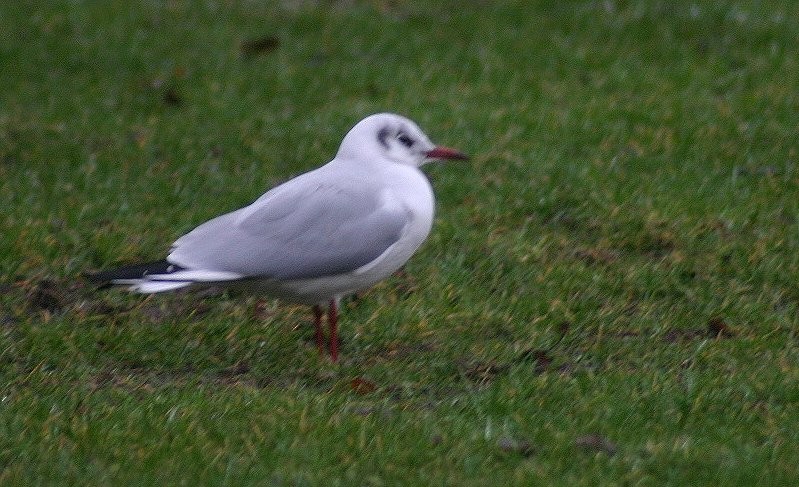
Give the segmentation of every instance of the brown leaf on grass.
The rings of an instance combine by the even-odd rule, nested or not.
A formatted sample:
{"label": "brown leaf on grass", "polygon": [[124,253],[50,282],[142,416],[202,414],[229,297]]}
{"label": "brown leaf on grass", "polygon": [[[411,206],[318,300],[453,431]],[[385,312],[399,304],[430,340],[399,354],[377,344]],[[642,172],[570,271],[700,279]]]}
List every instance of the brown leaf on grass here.
{"label": "brown leaf on grass", "polygon": [[183,101],[182,97],[174,86],[170,86],[170,87],[166,89],[162,96],[162,100],[165,105],[176,107],[182,105]]}
{"label": "brown leaf on grass", "polygon": [[603,452],[612,457],[618,450],[617,445],[612,442],[605,437],[598,434],[587,434],[577,438],[574,443],[576,447],[589,451],[595,451]]}
{"label": "brown leaf on grass", "polygon": [[713,317],[708,321],[707,328],[708,336],[715,338],[730,338],[735,336],[736,334],[734,330],[730,328],[728,324],[720,317]]}
{"label": "brown leaf on grass", "polygon": [[377,385],[373,382],[369,380],[359,376],[351,380],[350,385],[352,391],[359,395],[363,395],[371,393],[377,390]]}
{"label": "brown leaf on grass", "polygon": [[268,53],[273,51],[279,47],[280,43],[279,38],[268,35],[257,38],[241,42],[240,49],[241,53],[247,58]]}
{"label": "brown leaf on grass", "polygon": [[27,303],[30,308],[36,310],[43,310],[52,313],[58,313],[63,309],[65,304],[63,295],[59,292],[59,288],[52,281],[45,279],[41,279],[27,295]]}

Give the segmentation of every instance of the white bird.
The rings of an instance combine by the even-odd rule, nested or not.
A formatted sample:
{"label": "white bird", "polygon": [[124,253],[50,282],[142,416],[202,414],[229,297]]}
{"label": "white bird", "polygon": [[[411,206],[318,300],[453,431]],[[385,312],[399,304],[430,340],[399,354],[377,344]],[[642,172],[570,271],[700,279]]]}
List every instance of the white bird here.
{"label": "white bird", "polygon": [[123,286],[141,293],[156,293],[188,287],[231,286],[313,306],[317,347],[323,352],[322,309],[327,306],[331,360],[337,361],[339,344],[337,332],[338,304],[341,297],[372,286],[401,267],[421,245],[430,232],[434,214],[434,195],[428,179],[419,168],[429,161],[439,159],[468,159],[464,154],[454,149],[434,145],[414,122],[397,114],[382,113],[369,116],[358,123],[346,134],[334,159],[321,167],[296,177],[271,189],[250,205],[207,221],[176,240],[165,260],[101,272],[89,276],[94,282]]}

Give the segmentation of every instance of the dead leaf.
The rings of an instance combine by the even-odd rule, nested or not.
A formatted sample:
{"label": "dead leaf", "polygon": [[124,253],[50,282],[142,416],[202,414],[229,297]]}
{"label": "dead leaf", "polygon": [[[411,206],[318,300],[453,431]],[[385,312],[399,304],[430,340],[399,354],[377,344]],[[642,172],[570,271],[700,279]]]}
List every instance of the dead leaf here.
{"label": "dead leaf", "polygon": [[183,100],[176,88],[172,86],[165,91],[162,96],[162,100],[165,105],[172,106],[179,106],[183,104]]}
{"label": "dead leaf", "polygon": [[53,282],[45,279],[38,282],[34,288],[28,294],[28,304],[32,309],[43,310],[52,313],[57,313],[62,310],[64,305],[63,298],[58,292],[56,287]]}
{"label": "dead leaf", "polygon": [[715,338],[730,338],[736,335],[735,331],[730,328],[724,320],[720,317],[713,317],[708,321],[707,328],[708,336]]}
{"label": "dead leaf", "polygon": [[245,41],[241,43],[240,50],[245,57],[252,57],[258,55],[265,54],[273,51],[279,47],[280,43],[279,39],[274,36],[263,36],[258,38]]}

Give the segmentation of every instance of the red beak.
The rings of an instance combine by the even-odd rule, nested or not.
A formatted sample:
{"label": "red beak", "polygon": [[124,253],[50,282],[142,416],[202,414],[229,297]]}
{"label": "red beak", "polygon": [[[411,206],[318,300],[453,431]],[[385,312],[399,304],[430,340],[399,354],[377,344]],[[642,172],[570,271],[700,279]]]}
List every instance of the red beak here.
{"label": "red beak", "polygon": [[470,158],[458,150],[446,147],[439,146],[431,150],[426,153],[426,157],[430,159],[458,160],[467,160]]}

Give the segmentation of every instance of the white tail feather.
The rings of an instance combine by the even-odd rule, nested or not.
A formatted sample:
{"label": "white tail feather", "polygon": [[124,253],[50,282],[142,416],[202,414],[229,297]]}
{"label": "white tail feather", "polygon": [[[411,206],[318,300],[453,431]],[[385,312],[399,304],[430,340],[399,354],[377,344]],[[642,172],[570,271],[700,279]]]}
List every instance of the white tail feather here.
{"label": "white tail feather", "polygon": [[192,282],[169,282],[147,281],[142,281],[138,283],[130,285],[129,290],[141,293],[156,293],[170,291],[192,285]]}
{"label": "white tail feather", "polygon": [[190,286],[194,284],[211,283],[230,281],[241,279],[245,277],[240,274],[222,271],[194,270],[183,270],[168,274],[157,274],[147,275],[143,278],[125,279],[116,279],[110,282],[115,285],[128,286],[129,290],[141,293],[156,293],[169,291]]}
{"label": "white tail feather", "polygon": [[143,279],[149,281],[189,281],[198,283],[207,282],[217,282],[237,280],[244,278],[241,274],[226,271],[194,270],[187,269],[167,274],[156,274],[146,275]]}

